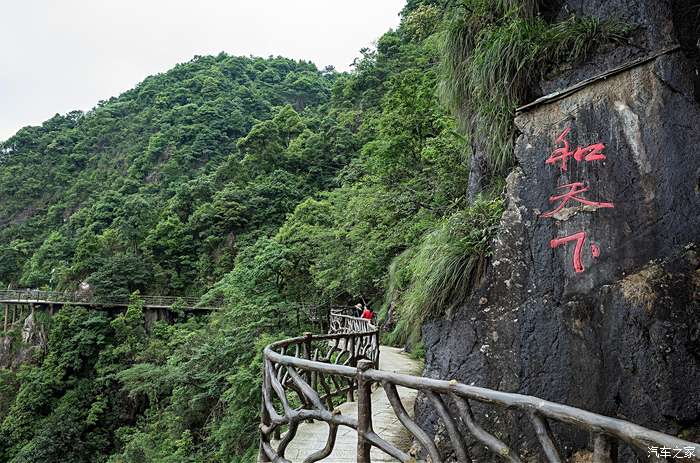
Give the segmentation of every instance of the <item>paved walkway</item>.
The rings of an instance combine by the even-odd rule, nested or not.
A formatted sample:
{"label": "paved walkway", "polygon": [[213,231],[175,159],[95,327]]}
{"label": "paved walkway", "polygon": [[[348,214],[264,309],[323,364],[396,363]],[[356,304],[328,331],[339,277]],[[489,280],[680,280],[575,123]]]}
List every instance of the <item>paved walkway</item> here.
{"label": "paved walkway", "polygon": [[[381,386],[372,393],[372,417],[374,431],[383,438],[400,448],[407,451],[411,445],[411,439],[409,433],[403,427],[396,417]],[[302,463],[305,457],[325,446],[328,434],[328,425],[322,422],[300,424],[298,432],[285,453],[285,457],[293,463]],[[419,361],[412,359],[399,348],[380,346],[380,364],[381,370],[412,375],[420,374],[421,365]],[[356,451],[357,439],[356,432],[352,429],[343,426],[338,429],[338,433],[334,451],[325,459],[320,461],[336,463],[356,463]],[[412,414],[417,391],[398,386],[398,391],[406,410]],[[374,447],[371,452],[371,462],[393,462],[397,461]],[[356,416],[356,402],[343,403],[339,408],[344,416]]]}

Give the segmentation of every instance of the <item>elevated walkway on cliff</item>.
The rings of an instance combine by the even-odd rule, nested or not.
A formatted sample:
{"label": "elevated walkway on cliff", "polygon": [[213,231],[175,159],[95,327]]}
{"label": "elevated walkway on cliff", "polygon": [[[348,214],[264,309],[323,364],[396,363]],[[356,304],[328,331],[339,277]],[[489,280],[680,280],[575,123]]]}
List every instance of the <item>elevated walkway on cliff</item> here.
{"label": "elevated walkway on cliff", "polygon": [[[84,295],[74,292],[65,292],[30,290],[1,290],[0,295],[0,304],[9,305],[27,305],[60,307],[66,305],[100,307],[128,307],[130,299],[130,295],[102,296]],[[200,305],[200,298],[196,297],[161,296],[146,295],[138,297],[143,301],[145,308],[170,308],[179,303],[183,310],[200,310],[209,311],[221,309],[221,301],[211,304]]]}
{"label": "elevated walkway on cliff", "polygon": [[[46,310],[52,313],[66,305],[88,307],[104,310],[122,310],[129,306],[130,300],[130,295],[104,296],[99,297],[71,292],[42,291],[25,289],[26,290],[0,290],[0,306],[2,310],[0,314],[3,318],[3,329],[5,333],[12,325],[23,320],[25,312],[32,313],[35,309]],[[193,297],[159,296],[147,295],[138,297],[143,301],[144,309],[151,311],[168,311],[177,306],[179,310],[190,312],[209,312],[219,310],[223,305],[222,301],[205,304],[200,304],[200,298]]]}

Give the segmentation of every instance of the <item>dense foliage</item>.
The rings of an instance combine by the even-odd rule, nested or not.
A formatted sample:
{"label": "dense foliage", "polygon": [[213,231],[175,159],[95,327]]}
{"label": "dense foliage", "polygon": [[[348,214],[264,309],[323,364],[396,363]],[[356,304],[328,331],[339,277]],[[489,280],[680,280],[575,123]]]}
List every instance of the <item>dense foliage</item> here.
{"label": "dense foliage", "polygon": [[298,202],[316,191],[332,186],[334,174],[346,164],[355,147],[351,127],[319,107],[328,101],[337,74],[317,71],[313,65],[279,58],[266,60],[223,56],[199,57],[162,75],[150,77],[131,91],[105,102],[86,114],[76,112],[52,118],[40,127],[25,127],[1,146],[0,197],[12,199],[0,202],[0,282],[17,286],[73,289],[81,280],[93,284],[95,291],[126,294],[137,289],[151,293],[197,294],[232,268],[237,248],[277,228]]}
{"label": "dense foliage", "polygon": [[[441,53],[446,53],[442,23],[454,26],[454,15],[472,11],[443,0],[408,0],[400,27],[383,35],[372,50],[365,48],[350,74],[282,58],[198,57],[165,73],[147,78],[134,89],[100,104],[92,111],[55,116],[39,127],[25,127],[0,147],[0,285],[72,290],[85,281],[96,296],[135,293],[128,311],[116,317],[82,308],[66,308],[45,322],[49,338],[47,350],[37,349],[32,361],[15,370],[0,368],[0,461],[15,463],[42,461],[81,462],[229,462],[254,460],[260,381],[260,351],[271,340],[308,329],[307,309],[367,300],[377,309],[383,302],[397,329],[387,339],[417,345],[421,321],[444,314],[465,298],[481,276],[502,208],[498,187],[472,201],[467,199],[470,134],[438,101]],[[225,297],[226,309],[207,318],[178,314],[177,323],[146,326],[139,293]],[[503,36],[497,31],[522,20],[509,9],[496,19],[483,22],[478,49],[498,60],[498,50],[512,49],[520,33]],[[462,117],[485,108],[464,108],[461,98],[448,105]]]}

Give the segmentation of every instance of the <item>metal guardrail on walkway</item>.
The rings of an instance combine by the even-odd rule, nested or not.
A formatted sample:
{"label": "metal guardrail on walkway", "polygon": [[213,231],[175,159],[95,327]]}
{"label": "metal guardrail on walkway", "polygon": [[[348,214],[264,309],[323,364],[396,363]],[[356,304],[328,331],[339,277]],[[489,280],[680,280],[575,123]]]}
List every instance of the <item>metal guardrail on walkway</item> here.
{"label": "metal guardrail on walkway", "polygon": [[[130,295],[103,296],[95,296],[72,292],[43,291],[27,289],[25,290],[0,290],[0,304],[45,304],[66,305],[70,304],[114,307],[129,306]],[[185,309],[196,310],[216,310],[222,306],[222,301],[217,301],[204,305],[199,305],[200,298],[194,297],[160,296],[139,296],[146,307],[170,308],[177,303],[182,305]]]}
{"label": "metal guardrail on walkway", "polygon": [[[444,462],[447,453],[459,462],[472,462],[467,439],[479,441],[498,460],[512,463],[524,462],[514,449],[478,424],[471,406],[476,403],[522,412],[530,421],[546,461],[550,463],[564,462],[550,427],[552,421],[591,433],[593,447],[592,463],[617,463],[619,441],[626,443],[649,461],[670,461],[652,455],[652,449],[664,449],[672,459],[676,453],[684,458],[672,461],[700,461],[700,445],[642,427],[633,423],[529,396],[466,385],[455,381],[447,381],[381,371],[376,368],[379,353],[378,330],[368,321],[337,313],[331,313],[331,333],[324,335],[306,335],[271,344],[264,349],[263,394],[260,431],[260,462],[291,463],[285,457],[285,450],[295,437],[300,424],[307,420],[319,420],[328,423],[329,429],[326,446],[305,458],[304,463],[316,462],[330,455],[335,445],[338,428],[343,425],[357,431],[357,463],[370,463],[370,450],[374,446],[402,463],[425,461],[436,463]],[[419,455],[412,455],[386,441],[373,430],[370,394],[373,383],[383,387],[396,416],[422,449]],[[428,433],[419,427],[404,407],[397,391],[398,386],[418,390],[433,404],[447,435],[447,449],[440,450]],[[355,391],[357,395],[357,417],[344,416],[334,410],[340,399],[353,400]],[[428,460],[420,460],[420,455],[427,455]]]}

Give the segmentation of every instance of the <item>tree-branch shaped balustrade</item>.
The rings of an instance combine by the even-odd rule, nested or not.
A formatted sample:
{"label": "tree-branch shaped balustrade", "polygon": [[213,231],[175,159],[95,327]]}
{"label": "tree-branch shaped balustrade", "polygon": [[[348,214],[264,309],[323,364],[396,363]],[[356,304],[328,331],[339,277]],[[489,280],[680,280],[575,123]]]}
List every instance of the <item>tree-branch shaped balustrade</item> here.
{"label": "tree-branch shaped balustrade", "polygon": [[329,333],[359,333],[375,331],[376,329],[371,320],[354,316],[343,311],[335,309],[331,311],[329,323],[330,326]]}
{"label": "tree-branch shaped balustrade", "polygon": [[[274,461],[285,462],[284,452],[296,433],[301,422],[311,419],[326,421],[330,426],[327,446],[309,456],[306,461],[317,461],[329,455],[333,448],[338,426],[342,425],[357,429],[357,420],[352,417],[345,417],[334,411],[336,405],[345,400],[352,401],[359,386],[358,378],[354,372],[359,362],[378,362],[378,334],[376,330],[360,333],[339,333],[317,336],[306,333],[303,337],[282,341],[268,346],[265,350],[261,436],[261,452]],[[277,448],[273,450],[273,441],[277,441]],[[320,365],[325,368],[318,369],[313,366]]]}
{"label": "tree-branch shaped balustrade", "polygon": [[[261,462],[292,463],[284,455],[303,421],[318,420],[328,423],[328,436],[325,446],[312,452],[302,462],[310,463],[324,459],[332,453],[340,425],[357,431],[357,463],[370,463],[370,448],[375,447],[403,463],[421,462],[440,463],[448,461],[475,462],[470,452],[476,444],[494,456],[492,461],[524,463],[517,450],[480,426],[471,405],[476,403],[502,411],[509,410],[523,414],[529,421],[544,460],[549,463],[561,463],[566,461],[560,452],[550,422],[590,433],[593,444],[592,463],[618,463],[618,443],[627,444],[644,461],[668,461],[650,456],[649,448],[683,449],[683,455],[694,455],[677,461],[700,462],[700,445],[642,427],[632,423],[526,395],[507,393],[460,383],[386,372],[374,368],[378,359],[378,333],[372,324],[362,325],[357,333],[344,332],[353,322],[337,319],[333,328],[340,332],[315,337],[308,333],[304,336],[275,343],[265,349],[260,455]],[[372,429],[371,389],[375,383],[383,388],[396,417],[422,449],[418,455],[413,455],[385,440]],[[413,420],[401,400],[397,387],[419,390],[434,407],[447,435],[446,445],[437,446],[432,437]],[[357,395],[357,416],[344,416],[333,407],[344,398],[352,400],[354,391]]]}

